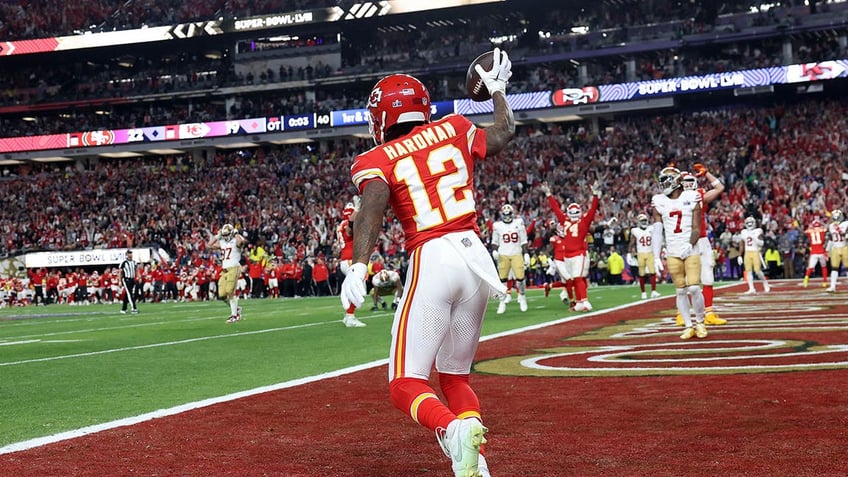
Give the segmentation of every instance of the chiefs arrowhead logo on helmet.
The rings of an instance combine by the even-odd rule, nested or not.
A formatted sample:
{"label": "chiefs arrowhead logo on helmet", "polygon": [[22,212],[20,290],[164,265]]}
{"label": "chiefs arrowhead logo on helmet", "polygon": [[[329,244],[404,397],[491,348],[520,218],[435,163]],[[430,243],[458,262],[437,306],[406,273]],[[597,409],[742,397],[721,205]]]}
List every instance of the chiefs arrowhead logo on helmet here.
{"label": "chiefs arrowhead logo on helmet", "polygon": [[411,76],[402,74],[392,74],[380,80],[372,89],[367,106],[367,116],[369,127],[369,132],[377,145],[384,144],[386,132],[397,124],[411,122],[429,123],[430,119],[430,97],[427,89],[419,80]]}

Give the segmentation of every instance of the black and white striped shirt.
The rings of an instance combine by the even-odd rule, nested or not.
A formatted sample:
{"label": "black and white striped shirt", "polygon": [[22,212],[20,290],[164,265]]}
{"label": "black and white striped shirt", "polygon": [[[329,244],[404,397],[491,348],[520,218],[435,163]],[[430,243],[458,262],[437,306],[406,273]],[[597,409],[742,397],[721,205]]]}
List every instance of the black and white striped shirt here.
{"label": "black and white striped shirt", "polygon": [[137,263],[130,259],[126,259],[120,264],[121,276],[122,280],[134,280],[136,275]]}

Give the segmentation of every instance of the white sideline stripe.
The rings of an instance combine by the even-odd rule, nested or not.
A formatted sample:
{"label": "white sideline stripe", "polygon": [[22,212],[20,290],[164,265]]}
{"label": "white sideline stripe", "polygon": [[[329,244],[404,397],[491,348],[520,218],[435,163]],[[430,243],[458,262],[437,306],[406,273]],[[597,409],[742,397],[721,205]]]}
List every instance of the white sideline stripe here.
{"label": "white sideline stripe", "polygon": [[0,367],[40,362],[54,361],[64,359],[93,356],[128,351],[147,349],[212,340],[259,334],[303,328],[323,325],[331,322],[318,322],[306,324],[250,331],[212,336],[208,336],[175,341],[148,344],[121,348],[117,348],[76,354],[56,356],[9,362],[0,362]]}
{"label": "white sideline stripe", "polygon": [[[137,424],[158,418],[170,416],[213,405],[277,390],[285,389],[326,379],[333,378],[381,366],[388,363],[388,358],[371,362],[313,376],[301,378],[294,380],[198,401],[135,416],[33,439],[7,445],[0,449],[0,455],[26,450],[120,427]],[[577,315],[481,337],[480,342],[539,329],[576,320],[585,317],[622,310],[631,306],[674,296],[669,295],[652,299],[623,304],[616,307]],[[736,285],[735,281],[734,283],[717,288]],[[194,339],[189,341],[198,341],[201,339]]]}
{"label": "white sideline stripe", "polygon": [[8,445],[0,448],[0,454],[4,454],[26,450],[41,446],[120,427],[132,425],[155,419],[169,416],[221,403],[252,396],[259,394],[293,387],[377,367],[388,363],[388,358],[313,376],[239,392],[159,410],[144,414],[95,425]]}

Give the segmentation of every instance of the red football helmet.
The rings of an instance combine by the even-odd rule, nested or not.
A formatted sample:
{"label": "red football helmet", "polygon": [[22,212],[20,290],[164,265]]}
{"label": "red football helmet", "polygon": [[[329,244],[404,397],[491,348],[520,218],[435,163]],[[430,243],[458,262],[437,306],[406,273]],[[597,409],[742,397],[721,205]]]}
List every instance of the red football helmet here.
{"label": "red football helmet", "polygon": [[576,203],[572,203],[567,206],[566,213],[567,217],[573,222],[577,221],[581,218],[582,214],[582,210],[580,205]]}
{"label": "red football helmet", "polygon": [[429,92],[419,80],[411,76],[403,74],[392,74],[381,79],[373,88],[370,94],[367,106],[367,117],[369,125],[369,132],[377,145],[383,144],[385,132],[394,125],[407,122],[429,122],[431,109]]}
{"label": "red football helmet", "polygon": [[345,206],[342,212],[342,217],[345,219],[350,219],[350,218],[356,210],[354,205],[352,202],[348,202]]}
{"label": "red football helmet", "polygon": [[688,172],[684,171],[685,172],[681,172],[681,182],[684,190],[697,190],[697,181],[696,176]]}

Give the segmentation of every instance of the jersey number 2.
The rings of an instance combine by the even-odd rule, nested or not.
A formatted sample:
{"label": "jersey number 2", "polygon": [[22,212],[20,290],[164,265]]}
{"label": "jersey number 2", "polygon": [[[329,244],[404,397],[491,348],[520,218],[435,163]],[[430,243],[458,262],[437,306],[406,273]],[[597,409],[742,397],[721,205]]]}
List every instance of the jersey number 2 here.
{"label": "jersey number 2", "polygon": [[[422,231],[438,226],[455,218],[474,212],[475,208],[472,191],[470,190],[469,175],[461,151],[453,145],[446,145],[430,152],[424,164],[427,168],[420,171],[411,155],[398,160],[394,169],[395,178],[405,184],[416,212],[415,219],[417,230]],[[439,177],[435,189],[439,204],[433,204],[422,177],[429,178],[446,172],[448,163],[453,163],[457,171]]]}

